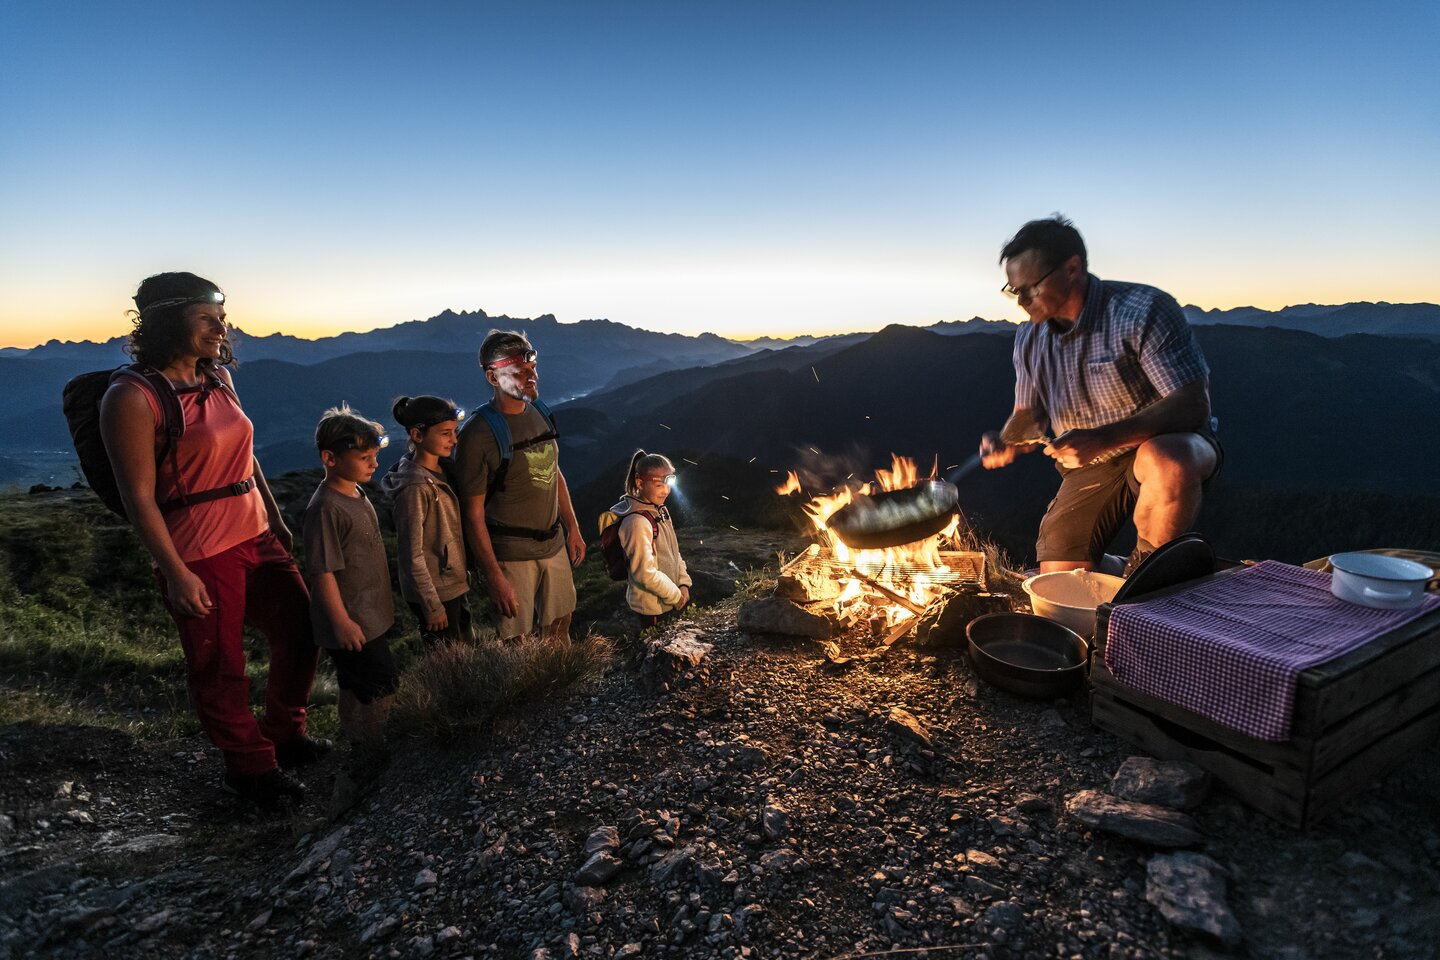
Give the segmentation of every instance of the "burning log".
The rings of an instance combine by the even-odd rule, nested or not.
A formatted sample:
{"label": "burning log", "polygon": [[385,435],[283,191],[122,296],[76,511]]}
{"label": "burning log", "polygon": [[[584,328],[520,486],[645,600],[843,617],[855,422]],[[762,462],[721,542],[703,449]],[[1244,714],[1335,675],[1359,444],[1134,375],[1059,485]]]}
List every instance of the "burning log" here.
{"label": "burning log", "polygon": [[850,575],[877,591],[891,601],[905,608],[915,615],[920,616],[924,614],[925,608],[913,602],[907,598],[856,569],[851,569]]}

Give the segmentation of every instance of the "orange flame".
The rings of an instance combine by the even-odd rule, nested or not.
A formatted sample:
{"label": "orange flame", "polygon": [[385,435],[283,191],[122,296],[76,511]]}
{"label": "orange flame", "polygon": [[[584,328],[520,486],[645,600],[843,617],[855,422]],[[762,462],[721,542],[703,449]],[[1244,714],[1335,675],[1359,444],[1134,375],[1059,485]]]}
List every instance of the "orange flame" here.
{"label": "orange flame", "polygon": [[[949,572],[940,555],[943,546],[955,538],[959,523],[958,515],[938,534],[924,540],[891,548],[853,551],[828,528],[828,520],[836,511],[853,502],[856,496],[870,496],[873,484],[865,483],[856,488],[845,487],[833,494],[813,497],[803,508],[837,561],[850,567],[906,598],[919,607],[926,607],[938,597],[941,584]],[[837,613],[844,614],[851,605],[866,597],[884,613],[888,626],[916,616],[910,609],[886,600],[874,601],[875,594],[860,578],[848,577],[842,593],[835,603]],[[917,485],[921,477],[913,460],[892,454],[892,468],[876,470],[876,487],[886,491],[904,489]],[[786,483],[776,490],[782,494],[799,490],[798,477],[791,471]]]}
{"label": "orange flame", "polygon": [[776,493],[781,496],[785,496],[797,492],[801,492],[802,488],[796,472],[792,470],[788,474],[786,480],[783,484],[776,488]]}

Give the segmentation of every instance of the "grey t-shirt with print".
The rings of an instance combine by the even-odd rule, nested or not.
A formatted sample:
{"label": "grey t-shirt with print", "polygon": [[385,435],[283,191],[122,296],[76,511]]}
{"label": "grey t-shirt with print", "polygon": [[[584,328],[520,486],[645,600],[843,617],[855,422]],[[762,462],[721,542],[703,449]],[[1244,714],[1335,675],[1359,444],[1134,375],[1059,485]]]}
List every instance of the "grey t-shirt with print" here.
{"label": "grey t-shirt with print", "polygon": [[[478,413],[468,417],[459,434],[455,458],[461,497],[485,496],[486,519],[503,525],[549,531],[559,519],[559,489],[558,442],[552,438],[530,446],[531,441],[552,431],[545,418],[528,402],[522,414],[505,414],[512,438],[511,462],[505,474],[502,488],[487,496],[488,485],[501,463],[500,450],[490,425]],[[550,558],[565,545],[563,527],[544,541],[525,536],[508,536],[492,527],[490,534],[496,560],[534,560]]]}
{"label": "grey t-shirt with print", "polygon": [[[335,491],[322,482],[313,495],[304,514],[303,537],[307,569],[312,578],[322,572],[334,573],[345,610],[363,632],[367,643],[385,634],[394,624],[394,606],[388,563],[375,510],[363,492],[353,497]],[[329,649],[339,649],[332,623],[317,601],[310,606],[315,645]]]}

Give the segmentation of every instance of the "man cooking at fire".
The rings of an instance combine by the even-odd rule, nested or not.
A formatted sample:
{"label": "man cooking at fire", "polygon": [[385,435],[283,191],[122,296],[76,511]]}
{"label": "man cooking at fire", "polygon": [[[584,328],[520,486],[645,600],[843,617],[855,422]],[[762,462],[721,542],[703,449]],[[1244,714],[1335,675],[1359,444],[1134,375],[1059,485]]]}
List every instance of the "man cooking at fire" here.
{"label": "man cooking at fire", "polygon": [[1089,272],[1085,243],[1071,222],[1058,216],[1026,223],[1003,247],[1000,258],[1008,280],[1002,292],[1017,299],[1030,318],[1016,332],[1013,353],[1016,380],[1014,409],[1001,432],[984,434],[979,450],[987,470],[1007,466],[1019,454],[1039,448],[1054,460],[1062,482],[1040,525],[1036,550],[1041,572],[1096,568],[1109,542],[1132,512],[1139,539],[1124,568],[1127,576],[1154,548],[1194,528],[1204,484],[1217,473],[1223,460],[1210,410],[1208,368],[1177,300],[1156,288],[1098,278]]}

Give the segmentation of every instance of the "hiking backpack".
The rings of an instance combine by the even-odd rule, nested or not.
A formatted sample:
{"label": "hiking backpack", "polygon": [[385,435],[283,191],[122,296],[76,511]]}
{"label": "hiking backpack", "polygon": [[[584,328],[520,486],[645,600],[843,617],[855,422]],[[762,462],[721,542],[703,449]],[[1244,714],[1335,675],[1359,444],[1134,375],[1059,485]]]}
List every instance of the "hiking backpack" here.
{"label": "hiking backpack", "polygon": [[[495,439],[500,456],[500,464],[490,479],[486,495],[487,499],[496,492],[504,489],[504,479],[512,460],[513,452],[517,448],[505,416],[490,401],[480,406],[477,412],[490,428]],[[529,402],[541,414],[549,428],[547,432],[524,442],[517,447],[523,449],[552,440],[558,440],[559,435],[553,414],[548,406],[538,398]]]}
{"label": "hiking backpack", "polygon": [[653,537],[659,538],[659,522],[655,515],[647,511],[638,511],[621,515],[611,511],[606,511],[599,517],[601,552],[607,574],[612,580],[623,581],[628,579],[629,571],[629,561],[619,537],[621,524],[627,517],[643,515],[650,521]]}
{"label": "hiking backpack", "polygon": [[[128,517],[99,425],[101,402],[110,385],[118,379],[130,380],[155,397],[161,412],[160,431],[164,439],[155,452],[157,466],[169,455],[174,460],[178,442],[185,432],[183,409],[173,384],[158,370],[141,364],[131,364],[112,369],[95,371],[78,375],[67,382],[62,395],[62,407],[86,481],[108,509],[123,518]],[[241,483],[191,494],[182,492],[180,496],[158,504],[164,513],[189,505],[244,493],[255,487],[253,477]],[[213,372],[207,371],[212,388],[224,390],[234,396],[227,384]],[[179,482],[178,463],[174,469]]]}

